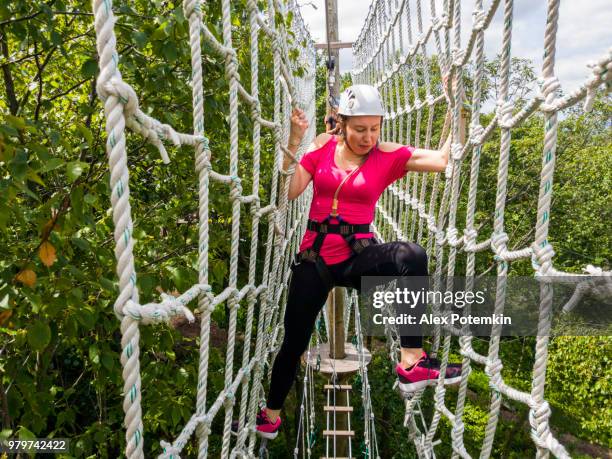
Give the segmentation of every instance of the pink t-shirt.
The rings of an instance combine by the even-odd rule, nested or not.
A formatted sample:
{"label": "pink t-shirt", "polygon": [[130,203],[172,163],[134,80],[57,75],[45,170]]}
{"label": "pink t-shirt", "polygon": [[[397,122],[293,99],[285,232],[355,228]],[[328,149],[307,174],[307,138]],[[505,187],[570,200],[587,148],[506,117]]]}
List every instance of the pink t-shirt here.
{"label": "pink t-shirt", "polygon": [[[344,183],[338,195],[338,213],[345,222],[353,224],[367,224],[373,221],[376,202],[386,187],[406,174],[405,165],[414,150],[412,147],[403,146],[392,152],[384,152],[376,147],[372,150],[360,170]],[[306,154],[301,158],[300,163],[312,176],[314,191],[309,214],[310,219],[320,222],[330,215],[333,196],[339,184],[353,169],[344,170],[337,167],[334,159],[337,142],[336,136],[332,136],[323,147]],[[352,251],[342,236],[338,234],[328,234],[325,238],[320,253],[326,264],[339,263],[351,257]],[[316,237],[316,232],[307,229],[299,249],[300,252],[312,246]],[[364,238],[373,237],[372,233],[357,234],[355,238]],[[333,218],[330,223],[338,223],[337,219]]]}

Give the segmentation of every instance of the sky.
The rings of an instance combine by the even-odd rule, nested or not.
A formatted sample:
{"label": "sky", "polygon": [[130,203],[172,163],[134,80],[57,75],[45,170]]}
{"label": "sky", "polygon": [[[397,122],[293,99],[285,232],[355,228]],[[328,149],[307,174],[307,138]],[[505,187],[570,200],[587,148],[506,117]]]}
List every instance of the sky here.
{"label": "sky", "polygon": [[[560,8],[555,72],[562,85],[565,94],[579,87],[592,73],[586,64],[601,58],[612,45],[612,9],[610,0],[562,0]],[[512,56],[528,58],[533,61],[538,77],[541,73],[547,2],[543,0],[515,0],[512,37]],[[338,0],[339,40],[352,42],[356,40],[367,15],[371,0]],[[298,0],[302,15],[316,43],[325,43],[325,17],[324,0]],[[490,26],[485,32],[485,52],[487,58],[493,58],[501,51],[501,40],[503,9],[502,1]],[[473,0],[462,0],[462,46],[466,46],[468,35],[472,26]],[[342,49],[340,53],[340,72],[345,73],[352,69],[352,49]],[[424,29],[429,25],[429,1],[423,1],[424,17]],[[436,11],[441,11],[441,0],[436,0]],[[409,0],[412,12],[415,11],[415,0]],[[492,0],[484,0],[485,11]],[[429,48],[428,52],[433,52],[433,48]]]}

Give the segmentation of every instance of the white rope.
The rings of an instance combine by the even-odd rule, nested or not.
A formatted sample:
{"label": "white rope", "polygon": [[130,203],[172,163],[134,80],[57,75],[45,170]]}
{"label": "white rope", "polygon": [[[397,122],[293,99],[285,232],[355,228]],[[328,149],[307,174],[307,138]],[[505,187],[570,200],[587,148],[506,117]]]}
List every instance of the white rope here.
{"label": "white rope", "polygon": [[[549,281],[552,276],[563,276],[564,282],[576,284],[576,291],[563,310],[571,311],[586,292],[609,296],[612,289],[611,274],[589,265],[585,275],[563,272],[553,267],[554,252],[548,238],[558,124],[557,112],[584,100],[584,110],[590,110],[597,90],[604,84],[606,92],[611,89],[612,50],[590,66],[592,74],[579,89],[563,97],[558,96],[560,86],[554,71],[559,0],[549,0],[544,44],[545,52],[540,91],[517,112],[509,97],[513,0],[493,0],[485,11],[482,0],[475,0],[472,12],[473,24],[464,48],[461,43],[461,14],[466,2],[443,0],[441,11],[436,11],[436,0],[429,1],[431,23],[426,26],[423,21],[422,0],[377,0],[372,3],[363,28],[353,47],[355,58],[353,77],[355,82],[375,85],[379,89],[388,108],[382,131],[384,140],[430,148],[434,110],[438,104],[447,102],[451,117],[449,126],[444,126],[441,141],[445,138],[447,129],[454,135],[441,198],[439,198],[439,173],[430,186],[427,174],[410,174],[387,189],[378,202],[375,220],[376,235],[384,240],[426,240],[428,259],[435,261],[434,288],[440,288],[443,274],[452,279],[458,254],[464,252],[467,258],[466,277],[473,283],[476,252],[490,249],[496,260],[498,277],[495,313],[503,312],[509,262],[531,257],[535,276],[541,280],[540,315],[531,393],[522,392],[507,385],[501,375],[502,363],[499,357],[500,335],[491,337],[488,355],[475,353],[469,335],[459,339],[464,369],[454,412],[444,405],[444,381],[438,381],[434,397],[435,411],[429,424],[418,427],[414,417],[424,420],[418,404],[423,392],[415,393],[406,403],[406,425],[420,457],[434,457],[435,435],[442,415],[450,421],[453,457],[470,457],[463,443],[464,427],[462,418],[466,401],[467,381],[473,363],[485,366],[492,390],[488,422],[480,454],[481,458],[490,457],[503,396],[529,405],[533,440],[537,448],[537,456],[542,458],[551,453],[558,457],[569,457],[568,453],[551,434],[549,425],[550,407],[543,398],[553,287]],[[545,123],[543,161],[534,241],[530,246],[517,249],[509,248],[510,238],[505,231],[504,219],[507,194],[511,131],[537,110],[544,114]],[[481,147],[496,129],[500,129],[501,135],[493,233],[481,237],[475,225]],[[487,126],[481,126],[481,103],[484,73],[484,33],[489,27],[496,12],[501,7],[503,11],[501,62],[499,74],[500,90],[496,113]],[[458,132],[463,90],[461,74],[469,63],[474,63],[474,82],[468,138],[464,144],[459,142]],[[434,93],[429,73],[430,61],[427,51],[429,43],[435,51],[440,74],[456,81],[456,94]],[[469,161],[470,173],[465,227],[460,231],[456,220],[463,163]],[[441,374],[447,365],[451,336],[442,337],[436,328],[434,336],[434,353],[441,352]],[[398,355],[397,332],[388,332],[391,359],[396,360]],[[424,142],[421,126],[426,119]]]}

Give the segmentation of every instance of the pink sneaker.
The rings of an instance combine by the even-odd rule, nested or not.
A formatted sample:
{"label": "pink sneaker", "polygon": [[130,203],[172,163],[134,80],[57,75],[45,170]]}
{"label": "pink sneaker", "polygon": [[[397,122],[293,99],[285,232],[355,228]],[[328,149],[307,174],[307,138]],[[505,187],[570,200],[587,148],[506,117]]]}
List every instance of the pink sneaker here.
{"label": "pink sneaker", "polygon": [[275,423],[272,423],[268,417],[264,407],[257,416],[256,421],[256,428],[258,435],[264,438],[269,439],[275,439],[278,434],[279,429],[281,424],[281,420],[280,415],[277,419]]}
{"label": "pink sneaker", "polygon": [[[402,368],[400,364],[397,364],[396,371],[399,381],[399,387],[402,392],[413,392],[424,388],[431,385],[436,385],[440,372],[440,363],[435,359],[430,359],[424,351],[422,357],[411,367],[406,369]],[[461,379],[461,364],[451,364],[449,363],[446,368],[444,384],[449,385],[458,383]]]}

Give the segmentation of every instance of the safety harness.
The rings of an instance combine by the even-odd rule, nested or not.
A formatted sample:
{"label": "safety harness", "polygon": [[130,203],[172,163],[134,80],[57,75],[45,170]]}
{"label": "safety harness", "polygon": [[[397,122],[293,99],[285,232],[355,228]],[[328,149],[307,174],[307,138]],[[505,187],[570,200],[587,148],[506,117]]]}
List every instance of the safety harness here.
{"label": "safety harness", "polygon": [[[367,247],[378,243],[375,237],[358,239],[354,236],[358,233],[368,233],[373,231],[369,224],[351,224],[344,221],[338,212],[338,196],[342,186],[364,165],[362,164],[345,177],[341,182],[335,191],[332,203],[332,208],[330,214],[321,222],[309,219],[307,223],[307,229],[316,232],[317,235],[312,246],[295,255],[295,265],[299,264],[303,261],[315,263],[319,275],[329,289],[333,286],[333,277],[329,269],[323,260],[319,253],[322,247],[327,234],[338,234],[342,236],[354,253],[358,254]],[[331,223],[332,218],[338,219],[338,223]]]}

